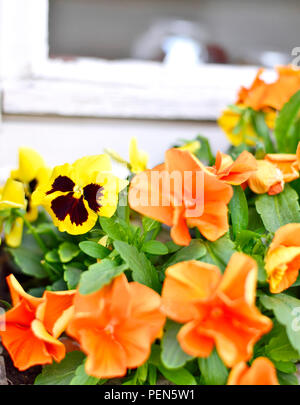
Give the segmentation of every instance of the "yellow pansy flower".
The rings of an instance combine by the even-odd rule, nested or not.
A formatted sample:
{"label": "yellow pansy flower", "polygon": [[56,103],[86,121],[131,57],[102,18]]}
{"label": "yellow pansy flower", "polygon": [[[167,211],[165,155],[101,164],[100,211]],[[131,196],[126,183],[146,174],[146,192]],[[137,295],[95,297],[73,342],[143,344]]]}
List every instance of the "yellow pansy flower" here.
{"label": "yellow pansy flower", "polygon": [[46,165],[43,159],[38,152],[30,148],[25,147],[21,147],[19,150],[19,161],[18,168],[11,171],[11,178],[20,182],[24,184],[26,198],[28,202],[27,206],[26,219],[31,222],[35,221],[38,216],[38,209],[36,205],[32,204],[31,195],[38,185],[48,180],[51,173],[51,170]]}
{"label": "yellow pansy flower", "polygon": [[82,234],[87,232],[93,228],[99,216],[111,217],[116,211],[118,200],[118,195],[121,190],[127,186],[128,182],[115,177],[111,172],[111,163],[108,155],[104,155],[88,156],[80,159],[71,164],[65,164],[54,168],[49,181],[37,187],[36,191],[32,194],[32,200],[34,204],[40,204],[44,206],[51,216],[55,224],[61,232],[65,231],[71,234]]}
{"label": "yellow pansy flower", "polygon": [[[26,209],[27,203],[26,201],[24,187],[22,183],[9,178],[6,183],[1,193],[0,198],[0,211],[15,208]],[[18,216],[12,225],[9,233],[5,234],[5,240],[7,245],[11,247],[17,247],[21,244],[23,231],[23,219]]]}
{"label": "yellow pansy flower", "polygon": [[[250,146],[254,146],[258,137],[256,132],[252,125],[251,121],[246,119],[244,123],[238,127],[243,113],[247,107],[240,105],[236,105],[237,109],[233,109],[229,108],[225,109],[220,117],[219,116],[218,123],[219,125],[225,133],[230,142],[235,146],[245,143]],[[265,114],[265,121],[267,125],[270,129],[273,129],[275,121],[276,115],[275,111],[268,110]]]}

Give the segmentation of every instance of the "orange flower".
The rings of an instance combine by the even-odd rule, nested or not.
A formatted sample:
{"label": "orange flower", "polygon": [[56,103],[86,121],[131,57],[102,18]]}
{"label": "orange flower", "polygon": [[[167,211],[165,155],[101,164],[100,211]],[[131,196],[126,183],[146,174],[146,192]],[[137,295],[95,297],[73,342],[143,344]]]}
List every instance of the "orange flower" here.
{"label": "orange flower", "polygon": [[78,291],[75,297],[74,302],[75,309],[74,316],[67,329],[67,333],[79,341],[82,349],[87,355],[86,370],[89,375],[101,378],[108,378],[124,376],[128,368],[134,368],[143,364],[149,356],[151,345],[162,328],[165,321],[165,317],[160,310],[161,301],[159,295],[151,289],[136,282],[128,283],[126,276],[122,274],[113,280],[109,285],[94,293],[87,295],[81,295]]}
{"label": "orange flower", "polygon": [[279,385],[278,378],[277,380],[276,370],[272,362],[268,359],[264,357],[260,357],[255,359],[249,368],[246,363],[242,362],[236,365],[231,371],[229,375],[227,385]]}
{"label": "orange flower", "polygon": [[300,143],[299,141],[296,153],[296,155],[298,166],[298,170],[300,170]]}
{"label": "orange flower", "polygon": [[270,291],[273,293],[279,293],[288,288],[295,282],[298,276],[300,267],[300,223],[291,223],[281,227],[276,231],[272,242],[267,253],[265,260],[265,268],[267,272],[270,286]]}
{"label": "orange flower", "polygon": [[253,174],[252,174],[248,180],[248,186],[254,193],[258,194],[262,194],[267,193],[270,195],[274,195],[279,193],[283,191],[284,187],[284,176],[280,169],[274,164],[267,160],[258,160],[257,163],[258,170]]}
{"label": "orange flower", "polygon": [[[129,191],[129,203],[132,209],[144,215],[157,220],[171,227],[171,236],[175,243],[182,245],[189,245],[191,238],[187,227],[197,227],[202,234],[211,241],[215,241],[228,231],[228,223],[227,206],[233,194],[232,188],[207,171],[200,161],[195,158],[190,152],[177,149],[169,149],[165,155],[165,163],[135,176],[131,183]],[[153,179],[158,180],[153,183]]]}
{"label": "orange flower", "polygon": [[238,157],[235,161],[228,155],[222,153],[218,150],[216,157],[215,165],[211,168],[208,168],[212,173],[216,175],[219,179],[229,184],[234,185],[240,185],[246,181],[257,169],[257,163],[255,158],[252,154],[247,151],[243,151]]}
{"label": "orange flower", "polygon": [[280,66],[276,68],[278,76],[277,80],[272,83],[265,83],[260,77],[264,69],[259,69],[256,77],[249,89],[242,87],[238,95],[237,103],[241,103],[253,108],[255,110],[262,110],[269,107],[279,111],[290,98],[294,94],[300,89],[300,69],[293,66]]}
{"label": "orange flower", "polygon": [[296,154],[268,154],[263,158],[266,160],[270,162],[275,166],[282,172],[284,181],[285,183],[290,182],[298,178],[299,176],[299,169]]}
{"label": "orange flower", "polygon": [[215,344],[220,357],[229,368],[242,361],[246,361],[251,358],[254,345],[264,333],[268,332],[272,326],[271,320],[260,313],[255,305],[255,298],[257,271],[257,263],[251,258],[241,253],[235,253],[230,260],[223,276],[218,268],[213,265],[196,261],[182,262],[168,268],[162,292],[163,308],[168,317],[180,323],[185,323],[177,335],[178,340],[183,350],[190,355],[200,357],[209,357]]}
{"label": "orange flower", "polygon": [[72,291],[55,292],[45,291],[43,298],[35,298],[26,293],[13,275],[9,275],[7,280],[11,295],[13,306],[14,307],[2,315],[6,330],[0,331],[2,342],[9,353],[14,363],[15,367],[21,371],[25,370],[34,365],[52,363],[52,360],[61,361],[65,355],[65,346],[57,338],[63,332],[70,317],[74,292]]}

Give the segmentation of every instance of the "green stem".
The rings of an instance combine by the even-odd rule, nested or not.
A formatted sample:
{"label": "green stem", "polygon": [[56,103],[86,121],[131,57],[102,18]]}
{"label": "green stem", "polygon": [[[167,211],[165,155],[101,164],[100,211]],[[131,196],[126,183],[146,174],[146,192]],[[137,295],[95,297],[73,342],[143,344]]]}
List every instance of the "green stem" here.
{"label": "green stem", "polygon": [[35,239],[39,247],[40,247],[44,254],[47,253],[48,250],[44,242],[40,236],[38,234],[35,229],[27,219],[26,219],[24,215],[22,215],[22,217],[24,221],[25,224]]}

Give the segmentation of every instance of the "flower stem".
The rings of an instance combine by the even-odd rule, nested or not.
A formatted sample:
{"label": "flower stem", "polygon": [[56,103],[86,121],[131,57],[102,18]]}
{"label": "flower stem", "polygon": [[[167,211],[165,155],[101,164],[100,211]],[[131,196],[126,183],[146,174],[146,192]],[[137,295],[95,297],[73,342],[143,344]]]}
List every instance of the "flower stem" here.
{"label": "flower stem", "polygon": [[44,254],[47,253],[48,250],[44,242],[35,229],[31,224],[25,217],[23,214],[22,217],[24,221],[25,225],[26,225],[30,232],[33,236],[41,250],[42,250]]}

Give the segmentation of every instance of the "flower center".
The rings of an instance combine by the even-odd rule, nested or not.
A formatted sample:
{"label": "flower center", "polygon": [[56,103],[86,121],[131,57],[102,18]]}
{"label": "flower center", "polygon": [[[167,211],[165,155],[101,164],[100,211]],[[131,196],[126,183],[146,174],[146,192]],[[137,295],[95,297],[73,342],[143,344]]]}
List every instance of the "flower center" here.
{"label": "flower center", "polygon": [[211,312],[211,316],[214,318],[220,318],[224,313],[223,309],[219,307],[216,307],[212,309]]}

